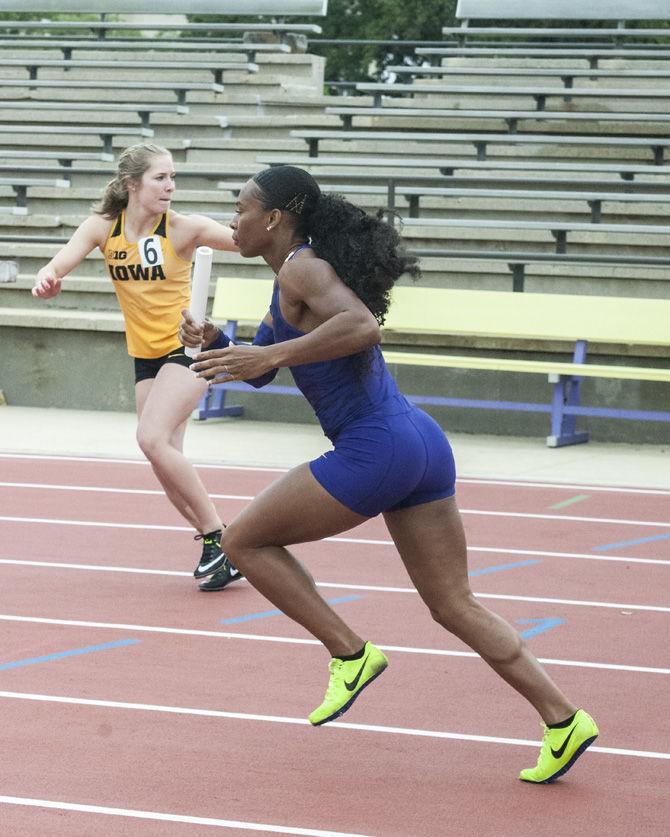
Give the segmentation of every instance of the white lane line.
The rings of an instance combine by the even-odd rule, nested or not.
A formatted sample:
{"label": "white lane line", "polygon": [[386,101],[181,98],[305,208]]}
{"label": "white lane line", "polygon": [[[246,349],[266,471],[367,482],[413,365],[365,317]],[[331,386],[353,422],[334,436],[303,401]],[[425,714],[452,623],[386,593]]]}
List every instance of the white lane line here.
{"label": "white lane line", "polygon": [[[218,638],[302,645],[322,645],[315,639],[301,638],[194,629],[125,624],[25,616],[9,614],[0,614],[0,621],[75,627],[97,628],[115,630],[174,635]],[[661,668],[622,664],[538,658],[542,664],[582,668],[589,668],[666,675],[670,674],[670,668]],[[455,651],[440,649],[386,645],[377,643],[381,649],[400,653],[419,654],[462,658],[479,659],[479,655],[471,651]]]}
{"label": "white lane line", "polygon": [[66,525],[84,527],[94,527],[128,529],[141,529],[167,531],[175,531],[194,532],[191,527],[175,525],[164,525],[139,523],[135,524],[131,523],[119,523],[99,521],[85,521],[61,519],[23,517],[15,516],[0,516],[0,521],[39,524]]}
{"label": "white lane line", "polygon": [[[588,489],[592,491],[599,491],[617,493],[631,493],[669,495],[670,490],[630,486],[620,486],[609,484],[596,485],[557,481],[547,481],[507,480],[492,478],[458,476],[458,482],[466,484],[542,488]],[[148,461],[139,457],[134,459],[97,456],[87,456],[1,452],[0,458],[19,460],[25,459],[32,460],[86,462],[148,466]],[[195,467],[226,471],[234,470],[257,472],[280,473],[288,472],[289,468],[194,462]]]}
{"label": "white lane line", "polygon": [[[0,454],[0,458],[25,460],[81,462],[111,464],[136,465],[146,467],[150,464],[145,459],[119,458],[95,456],[52,455],[38,454],[10,453],[4,452]],[[194,467],[205,469],[231,471],[245,471],[267,473],[284,473],[291,469],[286,468],[263,466],[234,465],[226,464],[193,462]]]}
{"label": "white lane line", "polygon": [[[532,550],[497,547],[485,547],[467,546],[468,552],[478,552],[551,557],[617,561],[627,563],[638,563],[662,565],[670,565],[670,560],[632,557],[585,553],[568,553],[540,550]],[[370,539],[339,536],[324,538],[324,541],[368,545],[395,546],[392,540],[384,539]]]}
{"label": "white lane line", "polygon": [[[572,606],[594,607],[664,613],[670,612],[670,607],[649,605],[637,605],[609,602],[604,602],[543,597],[522,596],[509,594],[494,594],[475,592],[475,598],[492,599],[506,601],[517,601],[535,603],[558,604]],[[341,583],[317,582],[317,586],[322,587],[380,592],[403,593],[416,593],[415,588],[409,588]]]}
{"label": "white lane line", "polygon": [[[670,527],[670,521],[647,521],[613,518],[607,518],[580,516],[560,514],[547,514],[460,508],[461,515],[467,515],[561,521],[599,524],[652,527]],[[164,493],[158,490],[140,489],[112,488],[31,483],[0,482],[0,487],[48,489],[87,492],[85,491],[127,494],[136,494],[160,496]],[[212,498],[245,501],[250,501],[254,499],[254,495],[211,494]],[[45,518],[35,518],[1,517],[0,520],[13,521],[42,522],[46,523],[53,522],[63,523],[64,521]],[[76,521],[69,521],[74,525],[86,525],[86,522]],[[108,523],[99,525],[122,526],[123,524]]]}
{"label": "white lane line", "polygon": [[[41,524],[86,527],[93,527],[127,529],[145,529],[155,531],[172,531],[193,532],[191,528],[186,526],[163,524],[128,523],[97,521],[88,521],[54,518],[40,518],[0,515],[0,522]],[[548,552],[505,549],[493,547],[467,547],[472,551],[482,551],[506,553],[587,558],[591,560],[603,560],[645,563],[670,564],[670,560],[629,558],[623,556],[592,555],[587,553],[568,553]],[[322,539],[326,541],[371,545],[394,546],[393,541],[388,539],[357,538],[337,536]],[[605,522],[647,526],[645,525],[670,526],[670,523],[659,524],[641,523],[634,521],[609,521],[594,519],[582,518],[582,522]],[[535,515],[518,515],[524,517],[532,517]],[[486,512],[486,514],[499,514],[494,512]],[[566,520],[569,518],[558,518]]]}
{"label": "white lane line", "polygon": [[670,566],[670,560],[660,559],[630,557],[628,556],[604,556],[587,553],[573,553],[542,550],[535,550],[493,547],[484,547],[468,546],[468,551],[487,553],[494,553],[564,558],[571,558],[591,560],[600,560],[604,557],[608,560],[613,560],[626,563],[635,563]]}
{"label": "white lane line", "polygon": [[460,509],[461,514],[513,518],[535,519],[544,520],[559,520],[563,521],[634,526],[665,527],[670,527],[670,521],[659,522],[657,521],[646,521],[611,518],[587,517],[583,516],[557,515],[532,513],[469,509]]}
{"label": "white lane line", "polygon": [[[306,726],[311,726],[306,718],[266,715],[216,710],[90,699],[75,697],[5,691],[0,691],[0,698],[14,699],[128,710],[157,712],[182,715],[220,718]],[[329,724],[331,728],[409,736],[530,747],[540,747],[541,741],[532,740],[441,731],[367,724],[359,724],[336,721]],[[592,746],[588,752],[622,756],[670,760],[670,753],[620,748]]]}
{"label": "white lane line", "polygon": [[240,830],[292,835],[303,835],[307,837],[364,837],[364,835],[315,829],[213,818],[101,806],[58,801],[8,796],[0,796],[0,804],[4,804],[97,814],[148,820],[180,823],[192,825],[214,826],[222,828],[234,828]]}
{"label": "white lane line", "polygon": [[581,484],[558,482],[538,482],[530,481],[459,477],[457,483],[462,484],[518,487],[525,488],[560,488],[576,490],[588,490],[592,492],[625,493],[644,494],[665,496],[670,495],[670,490],[658,488],[654,489],[647,488],[604,485]]}
{"label": "white lane line", "polygon": [[[142,495],[165,497],[165,491],[156,489],[139,489],[112,487],[90,486],[44,483],[33,483],[0,481],[0,488],[10,488],[67,491],[118,494]],[[224,499],[244,501],[252,501],[255,495],[222,494],[210,493],[209,496],[214,499]]]}
{"label": "white lane line", "polygon": [[[564,522],[576,522],[583,523],[661,528],[670,527],[670,522],[646,521],[610,518],[597,518],[577,516],[541,514],[467,509],[460,508],[461,515],[468,515],[496,517],[546,520],[554,520]],[[186,531],[192,531],[187,527],[166,525],[134,524],[93,521],[84,521],[64,519],[38,518],[15,516],[0,516],[0,521],[11,522],[33,523],[86,526],[102,526],[116,528],[144,528]],[[369,543],[387,543],[387,540],[370,540]],[[231,499],[254,499],[238,496]],[[222,497],[228,495],[211,495]]]}
{"label": "white lane line", "polygon": [[662,606],[640,605],[628,604],[612,602],[601,602],[585,600],[580,600],[564,599],[549,597],[536,597],[502,594],[477,593],[476,597],[498,600],[542,603],[575,606],[594,607],[662,613],[670,613],[670,607]]}
{"label": "white lane line", "polygon": [[[670,611],[670,607],[663,606],[581,600],[577,600],[542,597],[521,596],[510,594],[491,594],[475,592],[475,597],[496,599],[506,601],[520,601],[534,603],[544,603],[629,610],[666,613]],[[152,569],[121,567],[105,565],[94,565],[59,562],[46,562],[12,559],[0,559],[0,565],[14,565],[90,571],[173,576],[174,577],[193,577],[191,572]],[[358,590],[373,592],[404,593],[417,594],[416,588],[411,587],[399,587],[380,585],[369,585],[335,582],[317,582],[318,587]]]}
{"label": "white lane line", "polygon": [[94,565],[59,562],[33,561],[14,559],[0,559],[0,565],[13,565],[48,568],[80,570],[102,572],[118,572],[122,573],[156,575],[163,576],[186,577],[193,578],[192,572],[157,569],[125,567],[121,567],[105,565]]}

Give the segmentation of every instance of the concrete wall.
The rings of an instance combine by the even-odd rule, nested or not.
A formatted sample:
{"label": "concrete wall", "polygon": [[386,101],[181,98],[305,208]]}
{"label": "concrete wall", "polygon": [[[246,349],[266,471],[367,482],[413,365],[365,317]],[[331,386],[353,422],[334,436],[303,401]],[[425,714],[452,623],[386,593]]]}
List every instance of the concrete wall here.
{"label": "concrete wall", "polygon": [[[134,411],[133,365],[126,352],[125,337],[121,331],[23,327],[0,324],[0,385],[10,405],[125,411]],[[550,403],[551,387],[543,376],[491,373],[479,371],[434,369],[423,367],[392,367],[402,391],[408,394]],[[444,407],[424,407],[448,431],[540,437],[549,435],[549,416],[544,413],[511,412]],[[668,411],[670,388],[667,384],[631,381],[584,379],[582,404]],[[243,404],[247,417],[256,420],[314,422],[313,411],[302,397],[268,395],[251,391],[230,394],[228,403]],[[584,419],[579,420],[580,429],[588,429],[593,440],[639,443],[670,443],[670,423]],[[598,362],[628,363],[633,365],[658,364],[658,358],[599,356]],[[279,384],[292,385],[290,375],[283,370],[275,381]],[[556,359],[556,354],[537,355],[539,359]],[[523,357],[521,352],[504,352],[509,356]],[[662,361],[670,367],[670,359]]]}

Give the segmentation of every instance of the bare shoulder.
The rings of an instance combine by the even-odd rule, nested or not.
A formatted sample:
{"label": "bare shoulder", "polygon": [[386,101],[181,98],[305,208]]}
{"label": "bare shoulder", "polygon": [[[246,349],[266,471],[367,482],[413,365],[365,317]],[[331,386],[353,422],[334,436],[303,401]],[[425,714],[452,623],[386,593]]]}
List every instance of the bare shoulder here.
{"label": "bare shoulder", "polygon": [[193,232],[198,230],[199,225],[199,221],[204,216],[194,215],[184,215],[171,209],[168,212],[168,221],[171,235],[174,237],[176,235],[193,235]]}
{"label": "bare shoulder", "polygon": [[218,222],[207,216],[199,214],[184,215],[170,209],[168,216],[171,240],[176,251],[185,258],[190,258],[194,247],[198,244],[207,245],[217,249],[236,250],[232,240],[232,230],[227,226]]}
{"label": "bare shoulder", "polygon": [[103,247],[116,220],[107,218],[101,215],[93,213],[84,220],[80,225],[77,231],[82,237],[90,241],[92,245],[97,245]]}
{"label": "bare shoulder", "polygon": [[324,260],[314,255],[306,255],[298,259],[293,259],[282,266],[277,277],[278,282],[283,295],[298,300],[316,293],[323,293],[335,283],[340,283],[339,278],[330,264]]}

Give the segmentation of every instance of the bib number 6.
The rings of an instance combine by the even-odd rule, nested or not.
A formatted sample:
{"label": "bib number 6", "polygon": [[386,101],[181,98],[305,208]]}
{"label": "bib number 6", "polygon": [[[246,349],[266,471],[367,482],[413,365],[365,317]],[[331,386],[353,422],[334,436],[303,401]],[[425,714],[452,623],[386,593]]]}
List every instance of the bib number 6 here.
{"label": "bib number 6", "polygon": [[159,235],[154,235],[143,238],[138,241],[138,248],[142,267],[149,268],[159,265],[163,265],[164,261]]}

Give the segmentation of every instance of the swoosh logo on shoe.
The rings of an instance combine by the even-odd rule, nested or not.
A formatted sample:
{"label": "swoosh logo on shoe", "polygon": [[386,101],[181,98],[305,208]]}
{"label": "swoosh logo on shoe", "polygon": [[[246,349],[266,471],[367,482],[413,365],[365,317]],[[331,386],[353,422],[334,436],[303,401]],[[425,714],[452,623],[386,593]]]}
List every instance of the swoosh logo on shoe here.
{"label": "swoosh logo on shoe", "polygon": [[220,553],[219,555],[210,561],[204,564],[201,563],[198,568],[200,571],[205,571],[218,562],[224,553]]}
{"label": "swoosh logo on shoe", "polygon": [[551,753],[554,758],[558,759],[562,757],[564,753],[570,739],[576,728],[574,725],[558,750],[551,748]]}
{"label": "swoosh logo on shoe", "polygon": [[354,691],[356,688],[359,682],[366,664],[370,654],[367,654],[356,676],[352,681],[348,682],[345,681],[345,687],[350,691]]}

